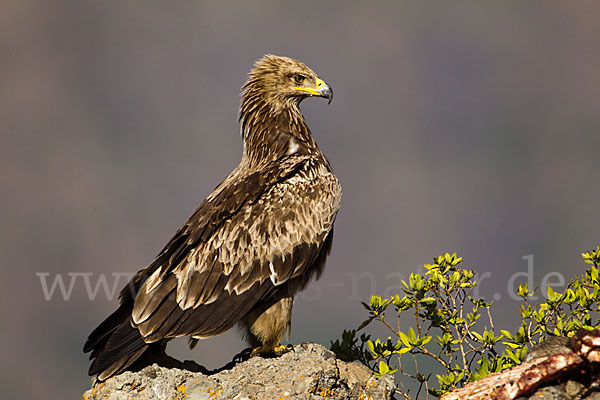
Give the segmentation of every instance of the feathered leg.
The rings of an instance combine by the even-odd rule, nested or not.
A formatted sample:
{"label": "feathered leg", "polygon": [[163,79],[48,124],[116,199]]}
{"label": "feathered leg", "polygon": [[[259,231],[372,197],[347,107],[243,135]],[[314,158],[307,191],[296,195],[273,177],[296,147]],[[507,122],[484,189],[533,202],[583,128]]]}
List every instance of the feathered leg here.
{"label": "feathered leg", "polygon": [[251,311],[243,321],[249,343],[254,349],[251,355],[280,355],[286,352],[285,346],[280,346],[282,340],[285,335],[289,335],[291,324],[293,297],[284,297],[265,308],[261,307]]}

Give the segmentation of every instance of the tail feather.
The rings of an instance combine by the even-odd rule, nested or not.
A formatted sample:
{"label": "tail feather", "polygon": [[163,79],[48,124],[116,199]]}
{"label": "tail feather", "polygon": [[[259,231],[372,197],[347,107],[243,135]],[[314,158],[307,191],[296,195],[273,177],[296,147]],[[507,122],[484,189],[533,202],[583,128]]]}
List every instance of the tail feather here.
{"label": "tail feather", "polygon": [[138,358],[142,356],[147,349],[147,344],[141,348],[130,354],[120,359],[116,362],[109,365],[98,374],[98,380],[103,381],[120,372],[123,371],[134,363]]}
{"label": "tail feather", "polygon": [[125,321],[129,319],[129,310],[123,305],[122,305],[107,318],[89,335],[83,348],[83,352],[87,353],[96,349],[101,348],[103,344],[107,341],[111,333],[121,325]]}
{"label": "tail feather", "polygon": [[132,327],[130,321],[131,307],[124,303],[92,332],[89,336],[84,346],[84,352],[91,352],[90,357],[93,361],[88,371],[88,375],[98,375],[98,380],[104,380],[124,370],[139,358],[147,349],[149,345],[144,341],[137,328]]}

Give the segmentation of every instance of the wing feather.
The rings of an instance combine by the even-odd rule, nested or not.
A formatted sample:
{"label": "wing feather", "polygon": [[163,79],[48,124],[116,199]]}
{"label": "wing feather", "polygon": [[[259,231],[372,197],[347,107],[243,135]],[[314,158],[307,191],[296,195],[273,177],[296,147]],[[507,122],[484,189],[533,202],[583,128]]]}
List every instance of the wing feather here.
{"label": "wing feather", "polygon": [[168,296],[173,292],[177,285],[177,280],[170,276],[156,285],[154,289],[146,293],[145,288],[143,288],[144,292],[138,293],[138,297],[143,297],[144,301],[139,303],[139,306],[134,315],[135,321],[138,324],[145,321],[153,315]]}
{"label": "wing feather", "polygon": [[205,200],[174,238],[146,272],[151,278],[143,281],[134,302],[132,319],[147,343],[169,337],[189,335],[204,337],[220,333],[239,322],[259,301],[263,301],[282,284],[305,273],[321,252],[322,245],[332,228],[341,194],[337,180],[330,171],[308,156],[296,157],[290,156],[269,165],[264,169],[242,177],[235,171]]}
{"label": "wing feather", "polygon": [[184,314],[185,310],[182,310],[174,299],[174,294],[166,296],[164,300],[156,310],[152,316],[143,327],[139,325],[140,331],[145,341],[149,343],[157,341],[166,337],[166,334],[170,331],[172,327]]}

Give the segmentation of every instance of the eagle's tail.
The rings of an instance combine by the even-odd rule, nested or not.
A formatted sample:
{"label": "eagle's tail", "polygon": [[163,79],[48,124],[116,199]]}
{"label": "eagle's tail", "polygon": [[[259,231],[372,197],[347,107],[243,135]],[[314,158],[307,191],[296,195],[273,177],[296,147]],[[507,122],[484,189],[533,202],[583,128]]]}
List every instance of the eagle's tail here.
{"label": "eagle's tail", "polygon": [[120,307],[97,327],[89,336],[82,350],[86,353],[91,352],[90,357],[93,361],[88,372],[89,375],[98,375],[98,380],[105,380],[114,375],[124,370],[137,360],[150,346],[145,342],[137,329],[131,326],[130,320],[131,312],[131,303],[125,301]]}

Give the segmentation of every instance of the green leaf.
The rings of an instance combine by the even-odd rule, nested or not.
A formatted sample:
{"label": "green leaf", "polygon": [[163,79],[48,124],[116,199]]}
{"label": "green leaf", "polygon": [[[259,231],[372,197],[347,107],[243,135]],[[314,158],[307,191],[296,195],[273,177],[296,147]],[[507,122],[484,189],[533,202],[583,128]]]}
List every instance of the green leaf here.
{"label": "green leaf", "polygon": [[378,368],[379,374],[383,375],[388,373],[389,371],[389,367],[383,360],[379,361]]}
{"label": "green leaf", "polygon": [[371,308],[372,309],[376,309],[380,307],[381,303],[381,296],[371,296],[369,303],[369,305]]}
{"label": "green leaf", "polygon": [[375,355],[376,355],[375,350],[375,348],[373,343],[370,339],[367,343],[367,344],[369,351]]}
{"label": "green leaf", "polygon": [[402,332],[399,332],[400,339],[405,346],[409,348],[410,348],[414,347],[412,346],[408,336]]}
{"label": "green leaf", "polygon": [[359,331],[363,329],[371,323],[375,317],[372,316],[367,319],[368,320],[363,321],[357,329],[357,331]]}
{"label": "green leaf", "polygon": [[506,330],[500,330],[501,334],[508,339],[513,340],[514,338],[514,337],[511,332],[510,332]]}
{"label": "green leaf", "polygon": [[426,297],[424,298],[419,300],[420,303],[427,304],[434,304],[436,303],[436,299],[432,297]]}
{"label": "green leaf", "polygon": [[560,293],[556,292],[551,288],[553,287],[548,286],[547,291],[548,300],[554,302],[558,301],[560,299],[561,295]]}
{"label": "green leaf", "polygon": [[502,343],[514,349],[518,349],[523,347],[522,345],[514,343],[508,342],[504,342]]}
{"label": "green leaf", "polygon": [[423,346],[430,342],[432,338],[432,336],[426,336],[424,337],[423,337],[419,340],[421,341],[420,346]]}
{"label": "green leaf", "polygon": [[408,337],[410,342],[413,346],[417,344],[417,337],[415,332],[412,327],[410,327],[408,333]]}

